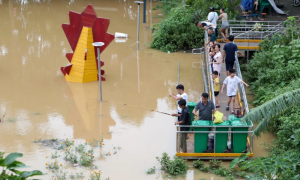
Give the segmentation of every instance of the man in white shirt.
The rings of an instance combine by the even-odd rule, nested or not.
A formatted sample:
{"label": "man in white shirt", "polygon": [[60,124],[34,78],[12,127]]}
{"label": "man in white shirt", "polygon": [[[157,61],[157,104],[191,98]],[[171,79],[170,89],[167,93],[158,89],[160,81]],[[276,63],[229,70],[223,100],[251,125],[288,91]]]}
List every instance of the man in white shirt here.
{"label": "man in white shirt", "polygon": [[[185,99],[186,101],[186,105],[188,102],[188,96],[184,91],[184,86],[180,84],[176,86],[176,89],[178,94],[176,95],[172,94],[172,92],[169,93],[169,96],[172,97],[177,100],[177,105],[178,103],[178,101],[181,99]],[[178,104],[178,114],[181,114],[182,110],[179,106]]]}
{"label": "man in white shirt", "polygon": [[218,15],[215,11],[214,13],[214,7],[211,6],[210,9],[210,13],[208,14],[208,18],[207,22],[209,22],[213,24],[215,26],[213,27],[216,34],[217,36],[217,30],[216,32],[217,25]]}

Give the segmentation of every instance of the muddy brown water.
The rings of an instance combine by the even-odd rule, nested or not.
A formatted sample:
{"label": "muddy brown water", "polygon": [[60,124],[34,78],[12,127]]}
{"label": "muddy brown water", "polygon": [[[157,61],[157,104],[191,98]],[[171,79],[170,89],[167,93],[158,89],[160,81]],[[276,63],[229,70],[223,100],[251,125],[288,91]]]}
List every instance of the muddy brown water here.
{"label": "muddy brown water", "polygon": [[[1,84],[0,97],[0,116],[6,113],[4,121],[0,123],[0,151],[9,152],[20,152],[24,154],[23,160],[31,169],[37,169],[49,174],[38,178],[45,179],[51,179],[52,174],[46,169],[45,163],[50,161],[50,153],[55,151],[32,142],[36,139],[68,138],[83,141],[103,136],[105,145],[103,151],[113,151],[113,147],[121,147],[117,154],[103,158],[97,158],[95,164],[103,171],[102,178],[117,179],[168,179],[164,174],[159,172],[154,175],[146,175],[146,170],[154,166],[158,167],[155,157],[165,152],[173,156],[175,152],[175,135],[174,118],[166,115],[141,109],[108,102],[99,103],[99,95],[98,82],[93,82],[81,84],[66,82],[63,75],[60,71],[60,67],[69,64],[64,54],[72,51],[61,27],[61,23],[69,23],[68,14],[70,10],[81,13],[88,4],[92,4],[98,16],[110,19],[109,33],[121,32],[129,35],[128,39],[123,42],[113,41],[100,56],[105,63],[104,67],[106,80],[103,84],[103,100],[128,104],[169,113],[176,113],[176,102],[167,96],[169,91],[175,92],[177,81],[178,60],[180,60],[180,83],[184,84],[190,101],[198,101],[203,90],[202,72],[199,66],[201,61],[200,56],[181,52],[170,54],[147,48],[147,43],[151,42],[151,24],[160,21],[160,12],[151,10],[155,3],[147,3],[147,24],[140,24],[140,51],[136,52],[137,14],[137,5],[131,0],[70,1],[32,0],[0,0],[0,80]],[[206,174],[194,169],[190,168],[187,174],[176,179],[225,179],[212,174]],[[273,136],[267,134],[255,140],[254,151],[254,157],[264,156],[268,153],[263,151],[261,144],[265,142],[269,143]],[[71,172],[83,172],[88,180],[90,169],[69,167],[63,160],[59,158],[59,162]],[[141,8],[141,22],[143,17]],[[227,167],[229,162],[224,162]]]}

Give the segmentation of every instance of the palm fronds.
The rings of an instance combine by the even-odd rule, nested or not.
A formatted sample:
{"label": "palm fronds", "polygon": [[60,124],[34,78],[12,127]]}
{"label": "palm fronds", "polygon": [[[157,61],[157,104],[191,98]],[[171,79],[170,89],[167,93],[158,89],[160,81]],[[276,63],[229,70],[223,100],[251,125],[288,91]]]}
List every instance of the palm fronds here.
{"label": "palm fronds", "polygon": [[297,90],[290,91],[278,96],[267,102],[253,109],[247,114],[242,118],[242,121],[251,121],[255,123],[259,123],[254,132],[255,135],[258,136],[262,133],[260,132],[266,132],[267,130],[267,126],[272,117],[276,116],[280,114],[288,109],[292,107],[297,106],[300,104],[300,89],[295,89]]}

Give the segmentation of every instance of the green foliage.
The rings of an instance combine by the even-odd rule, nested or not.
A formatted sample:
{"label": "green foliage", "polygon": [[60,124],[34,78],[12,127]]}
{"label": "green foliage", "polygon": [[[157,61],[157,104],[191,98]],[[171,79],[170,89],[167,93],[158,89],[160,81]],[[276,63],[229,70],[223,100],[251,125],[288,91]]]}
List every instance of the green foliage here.
{"label": "green foliage", "polygon": [[209,166],[204,165],[204,166],[199,168],[201,171],[206,172],[206,173],[210,171],[210,170]]}
{"label": "green foliage", "polygon": [[97,172],[95,172],[90,175],[90,179],[93,180],[100,180],[101,178],[101,171]]}
{"label": "green foliage", "polygon": [[249,158],[248,155],[251,153],[249,152],[246,154],[242,154],[237,158],[234,159],[230,164],[229,169],[233,169],[236,165],[242,162],[243,162]]}
{"label": "green foliage", "polygon": [[94,155],[93,149],[89,150],[88,149],[88,153],[82,154],[81,155],[80,160],[80,164],[84,166],[88,166],[92,165],[92,164],[94,160],[94,158],[93,153]]}
{"label": "green foliage", "polygon": [[84,176],[82,172],[81,173],[71,174],[70,177],[72,179],[79,179],[80,177],[80,179],[84,178]]}
{"label": "green foliage", "polygon": [[299,76],[300,60],[300,53],[299,28],[296,26],[295,17],[289,17],[287,21],[283,24],[286,28],[284,33],[280,35],[276,34],[271,40],[265,40],[258,45],[262,48],[259,52],[255,53],[254,57],[247,66],[247,72],[248,80],[251,82],[252,90],[255,94],[255,99],[254,104],[259,106],[251,110],[242,120],[251,120],[254,122],[259,123],[255,130],[256,135],[267,130],[277,135],[277,139],[273,140],[274,144],[268,146],[270,153],[268,157],[261,157],[254,160],[247,160],[240,163],[242,170],[246,170],[252,173],[247,175],[247,179],[251,179],[260,180],[264,179],[273,180],[281,180],[290,179],[288,180],[300,179],[300,164],[298,160],[300,156],[300,111],[299,107],[300,93],[300,80]]}
{"label": "green foliage", "polygon": [[200,160],[193,161],[193,167],[198,168],[202,168],[204,166],[204,162],[199,159]]}
{"label": "green foliage", "polygon": [[61,144],[59,147],[60,150],[63,149],[69,148],[70,146],[74,145],[74,140],[69,140],[67,137],[66,139],[63,143],[62,141]]}
{"label": "green foliage", "polygon": [[164,14],[167,15],[168,15],[171,10],[172,9],[180,5],[184,5],[183,4],[182,0],[159,0],[160,3],[161,1],[161,5],[159,5],[157,4],[153,10],[156,10],[161,9]]}
{"label": "green foliage", "polygon": [[33,171],[20,171],[15,169],[18,168],[23,167],[26,165],[19,161],[16,161],[17,158],[22,157],[23,157],[23,154],[19,153],[12,153],[10,154],[4,158],[3,157],[4,154],[3,153],[1,157],[0,155],[0,166],[4,168],[0,171],[0,175],[1,179],[23,180],[24,180],[30,177],[38,175],[42,175],[44,174],[40,171],[35,170]]}
{"label": "green foliage", "polygon": [[225,177],[226,176],[232,176],[232,171],[224,167],[219,167],[219,168],[214,170],[213,173],[217,175]]}
{"label": "green foliage", "polygon": [[216,160],[210,160],[209,163],[209,167],[212,169],[219,169],[221,167],[222,163],[222,161]]}
{"label": "green foliage", "polygon": [[179,7],[171,10],[171,11],[167,18],[162,21],[158,26],[158,30],[154,32],[153,36],[153,40],[150,45],[150,47],[159,50],[166,52],[168,51],[173,52],[184,49],[191,49],[199,47],[203,45],[204,31],[197,27],[191,20],[191,16],[193,15],[193,11],[189,9],[184,10],[184,7]]}
{"label": "green foliage", "polygon": [[155,166],[152,168],[148,169],[146,173],[147,173],[147,175],[155,174],[156,170]]}
{"label": "green foliage", "polygon": [[250,161],[246,161],[242,163],[241,169],[250,171],[255,172],[255,179],[266,179],[271,180],[275,179],[279,180],[283,180],[287,179],[291,180],[295,180],[300,178],[300,164],[299,160],[300,156],[299,152],[295,150],[289,150],[284,153],[275,155],[271,153],[270,157],[260,157],[254,160]]}
{"label": "green foliage", "polygon": [[171,159],[170,158],[166,152],[164,152],[161,158],[157,157],[156,158],[160,164],[161,166],[161,170],[162,170],[171,175],[176,175],[174,176],[181,174],[186,174],[188,169],[188,165],[184,163],[187,161],[179,158],[180,157],[174,156],[173,160]]}
{"label": "green foliage", "polygon": [[0,159],[3,159],[5,152],[0,152]]}

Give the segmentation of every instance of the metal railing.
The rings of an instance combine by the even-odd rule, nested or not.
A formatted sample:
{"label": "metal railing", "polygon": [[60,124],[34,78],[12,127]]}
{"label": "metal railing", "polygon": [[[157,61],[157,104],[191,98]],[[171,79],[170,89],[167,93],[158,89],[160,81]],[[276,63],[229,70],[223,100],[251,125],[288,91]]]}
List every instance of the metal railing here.
{"label": "metal railing", "polygon": [[[203,48],[196,48],[192,49],[192,54],[203,54],[205,50],[205,47],[201,47]],[[200,52],[197,52],[198,51]]]}
{"label": "metal railing", "polygon": [[[215,125],[207,126],[194,126],[180,125],[176,125],[177,130],[176,132],[176,136],[177,138],[180,133],[194,134],[203,133],[207,134],[209,133],[213,133],[214,135],[214,151],[212,152],[216,153],[216,145],[217,139],[216,134],[221,133],[227,133],[229,137],[233,148],[235,147],[234,142],[231,138],[231,133],[234,134],[248,134],[247,138],[249,138],[249,143],[248,145],[248,141],[245,145],[248,150],[252,153],[253,153],[253,138],[255,138],[251,135],[253,132],[253,125],[251,121],[251,125],[245,126],[213,126]],[[181,131],[177,129],[181,127],[200,128],[214,128],[214,131]],[[229,129],[233,127],[234,128],[248,128],[248,131],[232,131]],[[178,145],[178,139],[176,139],[176,152],[180,152],[179,146]],[[228,128],[228,131],[216,131],[217,128]],[[198,156],[198,158],[207,159],[211,159],[216,157],[208,157]],[[231,157],[218,157],[218,159],[234,159]],[[250,127],[250,132],[249,130]]]}
{"label": "metal railing", "polygon": [[281,22],[273,26],[267,25],[261,25],[253,26],[253,25],[245,27],[235,26],[237,27],[230,27],[230,35],[234,35],[235,37],[235,39],[248,39],[248,42],[250,38],[253,39],[258,39],[262,40],[267,37],[271,37],[272,35],[276,33],[280,33],[284,32],[285,28],[283,26],[283,22]]}
{"label": "metal railing", "polygon": [[[205,55],[204,53],[205,58],[204,59],[205,65],[207,69],[207,74],[206,72],[208,79],[208,83],[210,98],[213,102],[215,104],[214,86],[213,82],[212,73],[212,69],[210,63],[209,65],[209,60],[210,58],[208,53],[206,53],[207,49],[205,49]],[[205,42],[208,42],[208,34],[206,30],[205,33]],[[206,48],[206,45],[205,46]]]}

